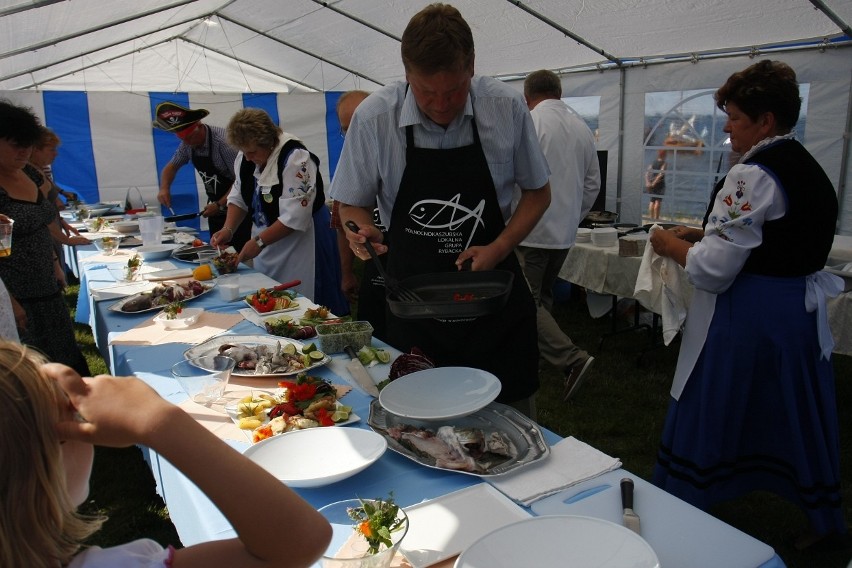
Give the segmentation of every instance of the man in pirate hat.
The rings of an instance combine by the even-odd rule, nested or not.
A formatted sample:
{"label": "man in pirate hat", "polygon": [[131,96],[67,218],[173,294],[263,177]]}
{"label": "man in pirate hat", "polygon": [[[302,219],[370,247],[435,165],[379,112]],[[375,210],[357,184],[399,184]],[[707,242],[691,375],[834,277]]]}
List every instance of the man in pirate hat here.
{"label": "man in pirate hat", "polygon": [[[238,151],[227,143],[225,130],[220,127],[207,125],[200,121],[210,113],[205,109],[189,109],[167,100],[156,107],[153,127],[175,134],[182,141],[171,160],[161,171],[158,201],[164,206],[171,207],[171,186],[179,169],[191,161],[202,180],[208,197],[208,201],[201,214],[207,218],[211,235],[223,228],[227,210],[227,197],[235,179],[234,165]],[[251,227],[250,219],[245,219],[236,229],[231,244],[239,251],[250,236]]]}

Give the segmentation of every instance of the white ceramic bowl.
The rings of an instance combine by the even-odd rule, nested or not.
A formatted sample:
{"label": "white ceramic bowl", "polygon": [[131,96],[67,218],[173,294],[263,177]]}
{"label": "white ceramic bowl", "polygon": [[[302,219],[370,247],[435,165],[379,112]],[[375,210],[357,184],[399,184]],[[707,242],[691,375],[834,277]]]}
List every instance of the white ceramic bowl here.
{"label": "white ceramic bowl", "polygon": [[201,308],[185,308],[173,319],[168,319],[166,313],[162,312],[155,316],[154,321],[163,327],[168,330],[187,328],[195,324],[204,310]]}
{"label": "white ceramic bowl", "polygon": [[137,221],[115,221],[111,223],[112,228],[121,233],[126,234],[137,232],[139,231],[139,225]]}
{"label": "white ceramic bowl", "polygon": [[135,248],[134,252],[138,253],[145,261],[154,261],[163,260],[169,258],[174,250],[177,246],[173,244],[161,244],[157,245],[146,245]]}
{"label": "white ceramic bowl", "polygon": [[381,457],[387,449],[387,443],[384,437],[370,430],[352,427],[328,426],[293,431],[269,438],[252,446],[243,454],[290,487],[317,487],[343,480],[365,469]]}

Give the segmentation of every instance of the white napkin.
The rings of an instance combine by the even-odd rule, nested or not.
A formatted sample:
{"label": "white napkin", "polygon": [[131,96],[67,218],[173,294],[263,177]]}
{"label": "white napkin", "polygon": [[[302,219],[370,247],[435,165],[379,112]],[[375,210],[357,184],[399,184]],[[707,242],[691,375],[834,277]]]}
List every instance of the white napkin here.
{"label": "white napkin", "polygon": [[576,484],[621,467],[620,459],[609,456],[573,437],[567,437],[553,446],[549,457],[537,463],[531,464],[519,470],[486,480],[510,498],[522,505],[527,506],[540,499],[558,492]]}
{"label": "white napkin", "polygon": [[[680,330],[686,317],[688,304],[680,274],[681,268],[673,259],[658,255],[650,244],[646,247],[637,277],[633,296],[646,308],[662,316],[663,336],[665,345],[669,345]],[[649,233],[662,228],[655,224],[650,229]]]}

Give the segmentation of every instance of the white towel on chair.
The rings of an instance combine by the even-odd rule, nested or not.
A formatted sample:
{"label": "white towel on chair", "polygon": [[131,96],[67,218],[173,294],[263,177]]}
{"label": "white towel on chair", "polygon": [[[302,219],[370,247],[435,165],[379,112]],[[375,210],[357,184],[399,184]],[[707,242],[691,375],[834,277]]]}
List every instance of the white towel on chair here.
{"label": "white towel on chair", "polygon": [[[665,345],[669,345],[680,330],[686,317],[688,305],[688,300],[685,296],[684,284],[681,278],[682,269],[673,259],[658,255],[649,244],[645,249],[634,289],[634,297],[646,308],[662,316],[663,336]],[[649,232],[662,228],[655,224]]]}

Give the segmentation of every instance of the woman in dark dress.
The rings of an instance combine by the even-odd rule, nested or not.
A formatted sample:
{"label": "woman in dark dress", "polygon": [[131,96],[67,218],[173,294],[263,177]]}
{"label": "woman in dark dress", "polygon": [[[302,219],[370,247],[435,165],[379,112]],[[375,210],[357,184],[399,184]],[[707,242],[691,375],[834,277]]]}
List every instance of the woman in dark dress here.
{"label": "woman in dark dress", "polygon": [[40,136],[39,119],[28,109],[0,100],[0,212],[14,220],[11,255],[0,258],[0,275],[12,298],[26,316],[17,320],[21,343],[37,348],[51,360],[71,366],[82,375],[89,375],[89,369],[77,345],[69,312],[62,295],[64,273],[53,245],[50,229],[56,215],[56,209],[45,197],[40,189],[44,179],[35,169],[27,165],[33,146]]}

